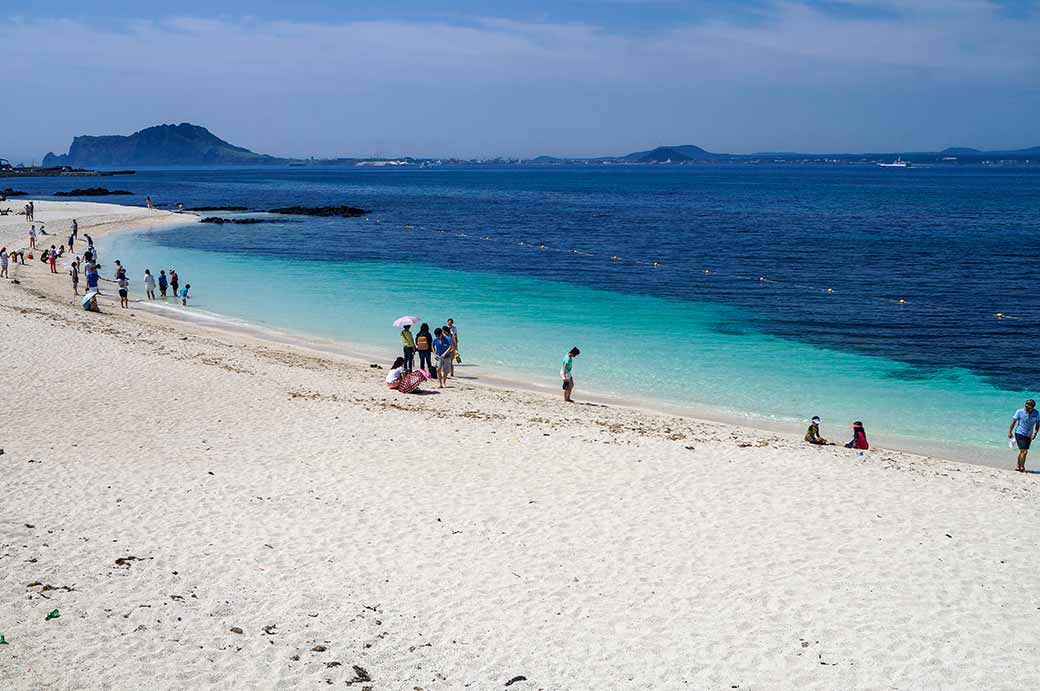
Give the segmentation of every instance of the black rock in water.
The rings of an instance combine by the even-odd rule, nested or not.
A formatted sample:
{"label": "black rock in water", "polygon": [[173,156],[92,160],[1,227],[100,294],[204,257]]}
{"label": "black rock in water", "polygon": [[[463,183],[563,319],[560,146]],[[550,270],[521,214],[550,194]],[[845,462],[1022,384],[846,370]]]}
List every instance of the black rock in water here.
{"label": "black rock in water", "polygon": [[239,224],[243,225],[267,223],[274,223],[279,221],[272,219],[244,218],[235,219],[219,217],[208,217],[201,219],[200,223],[221,224]]}
{"label": "black rock in water", "polygon": [[26,196],[27,192],[15,190],[9,187],[3,190],[0,190],[0,197],[17,197]]}
{"label": "black rock in water", "polygon": [[308,207],[296,206],[270,209],[270,213],[290,215],[301,215],[323,217],[355,217],[365,215],[371,212],[359,208],[346,206]]}
{"label": "black rock in water", "polygon": [[216,211],[249,211],[249,207],[233,206],[210,206],[206,207],[194,207],[186,209],[188,211],[207,211],[211,212]]}
{"label": "black rock in water", "polygon": [[69,191],[57,192],[52,196],[65,197],[96,196],[127,195],[132,195],[132,192],[124,190],[110,190],[106,188],[87,188],[85,189],[76,189]]}

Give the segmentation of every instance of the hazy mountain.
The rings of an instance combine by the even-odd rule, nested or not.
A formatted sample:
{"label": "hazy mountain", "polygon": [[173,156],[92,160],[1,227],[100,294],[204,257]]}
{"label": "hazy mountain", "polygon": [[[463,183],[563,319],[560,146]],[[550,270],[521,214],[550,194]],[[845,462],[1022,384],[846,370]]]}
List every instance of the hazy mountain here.
{"label": "hazy mountain", "polygon": [[176,125],[159,125],[142,130],[128,136],[115,135],[103,136],[75,136],[67,155],[46,154],[43,166],[58,166],[63,165],[81,167],[204,165],[250,165],[287,163],[288,159],[282,159],[256,153],[242,147],[235,146],[217,137],[203,127],[186,123]]}

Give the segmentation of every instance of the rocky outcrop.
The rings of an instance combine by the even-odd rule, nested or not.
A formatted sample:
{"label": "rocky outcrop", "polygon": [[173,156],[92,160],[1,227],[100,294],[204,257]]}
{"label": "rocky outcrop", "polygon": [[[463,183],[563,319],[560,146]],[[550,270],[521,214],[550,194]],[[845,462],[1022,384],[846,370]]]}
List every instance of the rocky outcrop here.
{"label": "rocky outcrop", "polygon": [[293,207],[287,207],[271,209],[270,213],[290,215],[298,215],[322,217],[354,217],[366,215],[369,211],[354,207],[346,206],[336,206],[314,207],[291,206]]}
{"label": "rocky outcrop", "polygon": [[124,195],[132,195],[132,192],[124,190],[110,190],[106,188],[87,188],[83,189],[76,189],[69,191],[61,191],[57,192],[52,196],[65,197],[101,196]]}

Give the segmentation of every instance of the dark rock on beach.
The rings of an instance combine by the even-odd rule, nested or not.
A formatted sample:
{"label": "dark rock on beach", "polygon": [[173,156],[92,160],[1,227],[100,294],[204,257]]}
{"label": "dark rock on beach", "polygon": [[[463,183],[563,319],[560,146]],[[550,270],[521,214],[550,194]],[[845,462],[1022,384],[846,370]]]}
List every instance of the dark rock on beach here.
{"label": "dark rock on beach", "polygon": [[249,211],[249,207],[233,206],[210,206],[206,207],[194,207],[186,209],[188,211],[194,211],[199,212],[206,211],[210,212],[217,211]]}
{"label": "dark rock on beach", "polygon": [[270,213],[290,215],[299,215],[323,217],[355,217],[365,215],[371,212],[359,208],[346,206],[306,207],[298,206],[271,209]]}
{"label": "dark rock on beach", "polygon": [[132,195],[132,192],[124,190],[110,190],[106,188],[87,188],[83,189],[76,189],[69,191],[58,191],[53,196],[64,197],[99,196],[124,195]]}
{"label": "dark rock on beach", "polygon": [[265,223],[275,223],[279,221],[272,219],[246,218],[240,218],[206,217],[200,220],[200,222],[220,225],[225,223],[247,225]]}

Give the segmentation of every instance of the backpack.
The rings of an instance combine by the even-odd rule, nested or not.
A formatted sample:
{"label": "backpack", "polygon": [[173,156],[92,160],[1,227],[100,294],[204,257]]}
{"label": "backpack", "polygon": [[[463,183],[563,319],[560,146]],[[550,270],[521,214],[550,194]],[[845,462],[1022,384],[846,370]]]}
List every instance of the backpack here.
{"label": "backpack", "polygon": [[427,335],[423,334],[419,334],[416,339],[415,343],[418,350],[429,350],[429,340]]}

